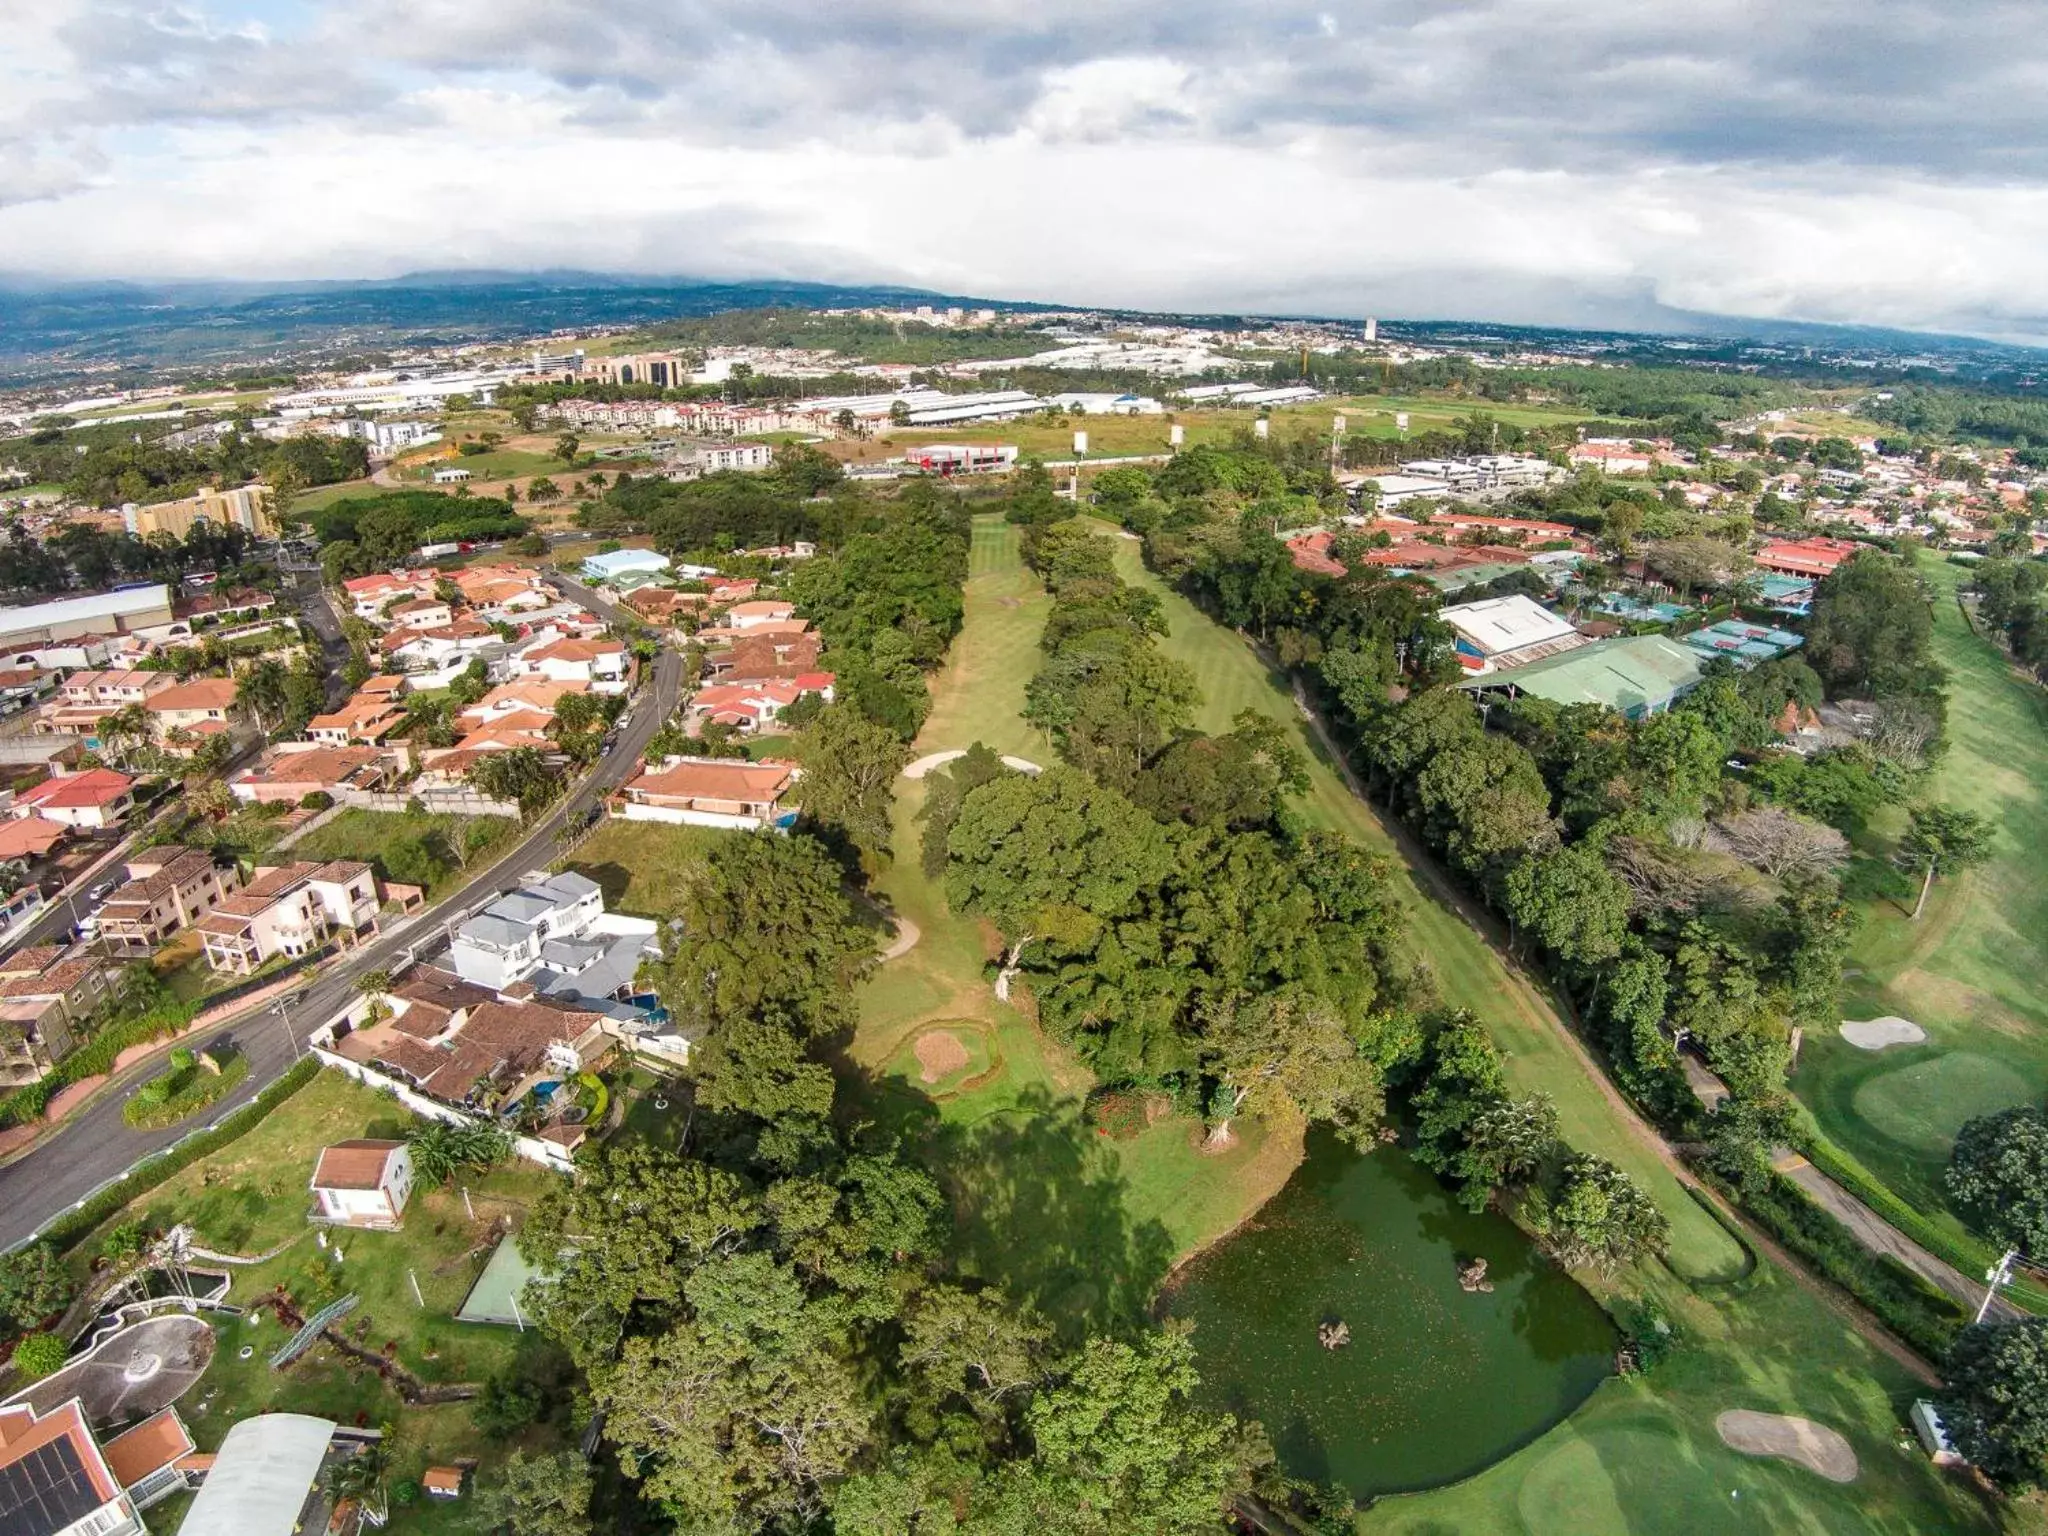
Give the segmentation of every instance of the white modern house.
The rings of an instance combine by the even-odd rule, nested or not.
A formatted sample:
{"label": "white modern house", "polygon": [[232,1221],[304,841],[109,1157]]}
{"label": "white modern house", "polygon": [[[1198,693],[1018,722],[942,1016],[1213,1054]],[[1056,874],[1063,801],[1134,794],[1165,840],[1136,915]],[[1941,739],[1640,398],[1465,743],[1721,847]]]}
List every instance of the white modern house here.
{"label": "white modern house", "polygon": [[551,876],[534,875],[518,888],[488,905],[456,930],[447,961],[462,980],[496,993],[524,983],[540,996],[580,999],[597,1006],[629,987],[657,931],[654,922],[606,912],[601,887],[583,875],[567,872]]}
{"label": "white modern house", "polygon": [[323,1148],[310,1185],[316,1204],[316,1220],[376,1230],[394,1230],[399,1226],[415,1180],[409,1148],[399,1140],[353,1139]]}

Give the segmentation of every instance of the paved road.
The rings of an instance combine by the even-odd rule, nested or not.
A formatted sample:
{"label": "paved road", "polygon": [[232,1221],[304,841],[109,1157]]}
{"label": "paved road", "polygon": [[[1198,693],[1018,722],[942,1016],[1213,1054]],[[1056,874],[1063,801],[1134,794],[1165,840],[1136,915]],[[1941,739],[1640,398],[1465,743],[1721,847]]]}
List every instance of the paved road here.
{"label": "paved road", "polygon": [[[517,885],[528,871],[546,866],[556,855],[558,833],[624,780],[634,767],[649,738],[674,711],[679,697],[683,661],[675,651],[661,651],[614,746],[582,784],[533,825],[517,846],[430,909],[389,926],[383,935],[334,965],[284,1012],[274,1004],[224,1023],[184,1044],[232,1040],[250,1061],[250,1076],[215,1112],[216,1121],[283,1074],[301,1053],[304,1031],[338,1012],[354,993],[358,977],[373,969],[395,969],[469,912]],[[148,1062],[131,1067],[114,1091],[104,1093],[0,1173],[0,1250],[22,1242],[58,1214],[117,1177],[140,1158],[171,1145],[196,1127],[187,1125],[144,1134],[126,1127],[120,1112],[128,1090],[155,1068]],[[593,611],[615,622],[625,615],[580,584],[563,578],[561,588]]]}

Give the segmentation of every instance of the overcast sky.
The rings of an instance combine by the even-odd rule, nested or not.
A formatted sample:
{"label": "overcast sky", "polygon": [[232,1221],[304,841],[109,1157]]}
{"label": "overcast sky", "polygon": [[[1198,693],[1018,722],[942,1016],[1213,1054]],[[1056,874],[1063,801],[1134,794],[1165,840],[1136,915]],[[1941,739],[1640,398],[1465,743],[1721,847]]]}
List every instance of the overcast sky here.
{"label": "overcast sky", "polygon": [[0,0],[0,270],[79,277],[383,277],[426,268],[564,266],[688,276],[899,282],[957,292],[1080,303],[1631,324],[1670,309],[2042,337],[2048,317],[2048,49],[2037,6],[1969,0],[1773,0],[1295,3],[1289,0],[724,0]]}

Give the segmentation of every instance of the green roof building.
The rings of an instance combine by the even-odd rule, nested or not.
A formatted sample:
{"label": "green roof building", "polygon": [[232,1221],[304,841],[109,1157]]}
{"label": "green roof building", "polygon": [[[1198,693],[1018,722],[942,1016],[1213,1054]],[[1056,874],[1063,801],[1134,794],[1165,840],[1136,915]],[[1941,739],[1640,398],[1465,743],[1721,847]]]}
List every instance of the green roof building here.
{"label": "green roof building", "polygon": [[1660,634],[1602,640],[1539,661],[1467,681],[1463,685],[1471,690],[1533,696],[1564,704],[1602,704],[1633,720],[1663,711],[1698,683],[1701,673],[1701,654]]}

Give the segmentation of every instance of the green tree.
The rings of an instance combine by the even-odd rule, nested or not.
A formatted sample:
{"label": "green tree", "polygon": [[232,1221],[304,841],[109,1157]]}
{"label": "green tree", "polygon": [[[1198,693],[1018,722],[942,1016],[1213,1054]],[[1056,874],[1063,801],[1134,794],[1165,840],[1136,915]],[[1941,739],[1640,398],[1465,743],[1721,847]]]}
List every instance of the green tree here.
{"label": "green tree", "polygon": [[17,1328],[27,1329],[61,1311],[76,1289],[61,1259],[48,1243],[36,1242],[0,1256],[0,1314]]}
{"label": "green tree", "polygon": [[1003,1502],[1030,1511],[1040,1529],[1092,1536],[1190,1536],[1217,1530],[1227,1497],[1248,1487],[1254,1472],[1271,1461],[1271,1452],[1255,1429],[1194,1404],[1199,1382],[1187,1329],[1170,1324],[1130,1342],[1095,1339],[1086,1345],[1064,1381],[1034,1398],[1024,1417],[1033,1452],[1027,1467],[1016,1469]]}
{"label": "green tree", "polygon": [[1229,1143],[1231,1122],[1239,1113],[1264,1111],[1285,1104],[1308,1118],[1329,1122],[1343,1139],[1364,1150],[1374,1142],[1384,1103],[1378,1071],[1360,1048],[1343,1014],[1308,992],[1281,991],[1244,999],[1216,1010],[1204,1036],[1205,1065],[1220,1083],[1209,1138],[1212,1147]]}
{"label": "green tree", "polygon": [[845,703],[825,707],[797,738],[796,755],[803,767],[802,800],[805,819],[845,845],[872,859],[888,852],[895,780],[913,753],[898,735]]}
{"label": "green tree", "polygon": [[905,1313],[899,1359],[905,1369],[924,1382],[938,1400],[961,1395],[980,1413],[997,1412],[1003,1403],[1033,1389],[1048,1376],[1053,1364],[1053,1329],[1030,1305],[1015,1301],[996,1288],[976,1291],[940,1282],[919,1292]]}
{"label": "green tree", "polygon": [[550,769],[539,750],[529,747],[514,747],[506,750],[480,754],[467,773],[468,781],[483,794],[495,799],[517,803],[525,817],[530,817],[557,797],[564,787],[559,776]]}
{"label": "green tree", "polygon": [[1610,1162],[1590,1154],[1578,1154],[1566,1162],[1558,1194],[1537,1212],[1537,1223],[1546,1243],[1566,1267],[1590,1266],[1607,1273],[1662,1254],[1668,1245],[1669,1223],[1648,1194],[1626,1172]]}
{"label": "green tree", "polygon": [[28,1333],[18,1340],[9,1361],[18,1378],[25,1383],[38,1381],[62,1369],[69,1356],[69,1347],[62,1338],[46,1333]]}
{"label": "green tree", "polygon": [[1973,1215],[1979,1228],[1998,1242],[2031,1253],[2048,1252],[2048,1114],[2035,1105],[2023,1105],[1971,1119],[1958,1131],[1944,1181],[1949,1194]]}
{"label": "green tree", "polygon": [[573,433],[565,432],[557,437],[553,448],[554,456],[567,465],[573,465],[581,446],[580,441]]}
{"label": "green tree", "polygon": [[1514,926],[1576,973],[1585,974],[1618,957],[1628,929],[1629,901],[1627,888],[1610,872],[1596,850],[1581,843],[1524,859],[1511,868],[1503,882],[1503,904]]}
{"label": "green tree", "polygon": [[442,1186],[463,1171],[482,1173],[508,1160],[512,1152],[511,1140],[498,1127],[471,1122],[454,1123],[435,1120],[414,1122],[405,1135],[418,1183],[428,1186]]}
{"label": "green tree", "polygon": [[1933,623],[1927,599],[1916,576],[1906,564],[1876,549],[1866,549],[1850,557],[1818,585],[1807,625],[1804,655],[1836,695],[1880,696],[1929,690],[1933,681],[1928,655]]}
{"label": "green tree", "polygon": [[544,1455],[513,1451],[494,1475],[478,1481],[469,1515],[471,1529],[499,1536],[592,1536],[590,1509],[594,1488],[593,1471],[576,1450],[566,1450]]}
{"label": "green tree", "polygon": [[1898,859],[1907,866],[1924,871],[1921,887],[1911,918],[1919,919],[1937,875],[1951,873],[1986,861],[1990,857],[1993,828],[1985,818],[1963,808],[1928,804],[1911,809],[1908,827],[1899,844]]}
{"label": "green tree", "polygon": [[2048,1461],[2048,1319],[2030,1317],[2006,1324],[1981,1324],[1964,1329],[1956,1338],[1942,1367],[1946,1385],[1936,1401],[1945,1426],[1962,1457],[2005,1488],[2017,1490],[2041,1486]]}

